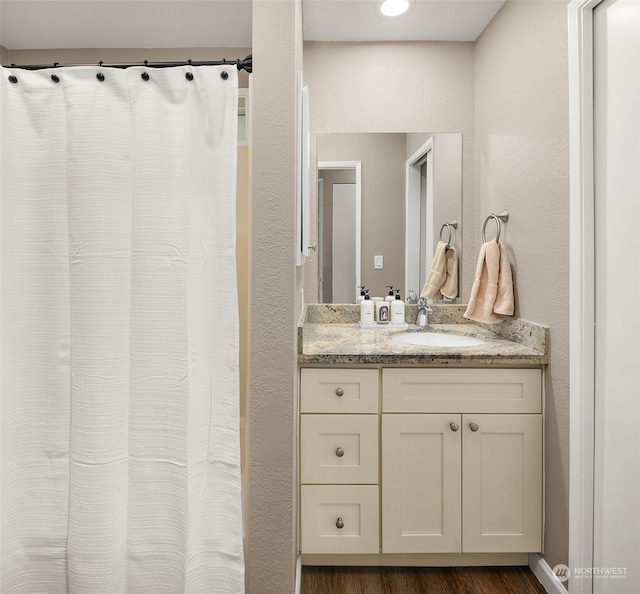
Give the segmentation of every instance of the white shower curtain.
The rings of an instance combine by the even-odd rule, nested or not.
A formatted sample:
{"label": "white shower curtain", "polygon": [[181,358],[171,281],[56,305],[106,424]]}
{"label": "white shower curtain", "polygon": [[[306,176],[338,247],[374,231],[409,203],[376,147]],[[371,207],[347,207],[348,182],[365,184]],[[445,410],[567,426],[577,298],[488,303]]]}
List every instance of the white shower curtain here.
{"label": "white shower curtain", "polygon": [[243,591],[238,396],[238,331],[235,256],[235,221],[237,70],[229,66],[182,67],[161,69],[77,67],[32,71],[2,68],[1,279],[1,558],[1,594],[234,593]]}

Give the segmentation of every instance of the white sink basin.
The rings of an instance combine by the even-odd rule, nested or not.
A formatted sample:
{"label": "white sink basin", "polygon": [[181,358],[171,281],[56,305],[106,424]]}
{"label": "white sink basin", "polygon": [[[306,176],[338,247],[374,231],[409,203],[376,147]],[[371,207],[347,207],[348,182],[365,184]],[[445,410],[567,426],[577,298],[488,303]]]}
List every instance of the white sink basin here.
{"label": "white sink basin", "polygon": [[441,332],[421,332],[407,332],[395,335],[391,338],[392,342],[396,342],[415,345],[426,346],[455,347],[475,346],[485,344],[483,340],[475,337]]}

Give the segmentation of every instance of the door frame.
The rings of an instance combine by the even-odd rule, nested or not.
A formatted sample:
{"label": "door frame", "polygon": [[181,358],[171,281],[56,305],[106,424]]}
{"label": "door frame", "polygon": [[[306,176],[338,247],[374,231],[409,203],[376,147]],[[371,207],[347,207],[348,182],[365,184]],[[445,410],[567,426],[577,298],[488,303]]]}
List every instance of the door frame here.
{"label": "door frame", "polygon": [[405,296],[411,288],[419,294],[422,288],[419,283],[420,275],[419,271],[420,255],[419,250],[414,247],[421,244],[420,239],[421,165],[426,159],[427,163],[426,213],[428,220],[432,223],[426,227],[426,261],[431,262],[433,258],[434,237],[433,228],[434,183],[433,178],[434,139],[432,135],[416,152],[407,159],[406,164],[405,217]]}
{"label": "door frame", "polygon": [[[316,247],[318,274],[318,292],[317,299],[318,303],[322,303],[324,291],[323,284],[323,273],[324,261],[322,245],[323,246],[322,238],[324,230],[323,217],[321,216],[317,216]],[[324,199],[323,195],[324,189],[324,180],[320,177],[317,178],[317,213],[323,213],[324,203]]]}
{"label": "door frame", "polygon": [[[568,7],[569,54],[570,199],[570,412],[569,567],[593,567],[594,524],[595,365],[595,273],[594,160],[593,89],[593,11],[602,0],[572,0]],[[592,594],[593,580],[572,580],[571,594]]]}
{"label": "door frame", "polygon": [[[317,171],[326,170],[355,170],[355,190],[356,194],[355,198],[356,218],[354,234],[355,232],[356,256],[355,267],[356,285],[361,286],[361,261],[362,257],[361,234],[361,193],[361,161],[318,161],[317,166]],[[319,234],[316,243],[318,252],[322,249],[322,239]],[[320,219],[320,211],[317,218]]]}

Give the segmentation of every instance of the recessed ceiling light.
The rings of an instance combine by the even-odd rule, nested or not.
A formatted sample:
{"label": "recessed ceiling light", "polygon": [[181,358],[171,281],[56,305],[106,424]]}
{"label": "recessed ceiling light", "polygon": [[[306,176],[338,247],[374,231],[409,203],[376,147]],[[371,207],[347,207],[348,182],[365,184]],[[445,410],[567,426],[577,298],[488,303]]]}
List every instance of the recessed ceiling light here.
{"label": "recessed ceiling light", "polygon": [[383,16],[390,18],[397,18],[407,13],[412,6],[412,2],[409,0],[384,0],[378,4],[378,9]]}

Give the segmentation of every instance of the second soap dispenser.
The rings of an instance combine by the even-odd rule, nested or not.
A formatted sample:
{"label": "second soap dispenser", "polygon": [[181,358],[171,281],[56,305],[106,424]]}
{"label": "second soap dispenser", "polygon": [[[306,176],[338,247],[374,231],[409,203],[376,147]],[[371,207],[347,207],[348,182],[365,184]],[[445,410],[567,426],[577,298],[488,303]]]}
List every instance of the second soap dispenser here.
{"label": "second soap dispenser", "polygon": [[400,292],[397,288],[395,291],[395,296],[394,300],[390,302],[391,318],[391,324],[396,325],[401,325],[405,324],[405,305],[400,296]]}

